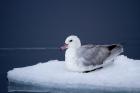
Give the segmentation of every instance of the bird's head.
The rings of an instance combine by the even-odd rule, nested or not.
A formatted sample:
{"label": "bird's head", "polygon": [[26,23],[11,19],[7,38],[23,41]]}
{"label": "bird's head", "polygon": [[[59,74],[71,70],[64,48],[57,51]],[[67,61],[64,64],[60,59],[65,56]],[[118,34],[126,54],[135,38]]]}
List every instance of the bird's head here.
{"label": "bird's head", "polygon": [[79,48],[81,46],[81,42],[79,38],[78,37],[74,35],[71,35],[66,38],[64,46],[61,47],[62,50],[69,48]]}

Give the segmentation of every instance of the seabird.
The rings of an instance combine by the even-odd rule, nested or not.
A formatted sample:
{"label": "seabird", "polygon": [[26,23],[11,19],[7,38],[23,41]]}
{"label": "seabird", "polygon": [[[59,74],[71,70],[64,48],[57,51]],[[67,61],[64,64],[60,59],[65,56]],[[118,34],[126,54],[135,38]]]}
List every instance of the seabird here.
{"label": "seabird", "polygon": [[66,38],[64,46],[61,47],[62,50],[66,49],[65,56],[65,62],[67,69],[72,70],[70,71],[83,72],[88,72],[93,71],[97,69],[102,68],[104,65],[105,64],[110,61],[114,61],[112,60],[121,53],[123,52],[123,48],[121,44],[104,45],[95,45],[93,44],[81,45],[81,41],[80,40],[77,36],[73,35],[71,35]]}

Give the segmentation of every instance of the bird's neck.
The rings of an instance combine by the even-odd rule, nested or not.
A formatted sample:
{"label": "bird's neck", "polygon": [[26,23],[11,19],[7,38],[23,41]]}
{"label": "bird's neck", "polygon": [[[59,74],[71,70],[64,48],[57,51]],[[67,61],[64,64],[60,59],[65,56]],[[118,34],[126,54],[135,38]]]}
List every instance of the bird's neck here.
{"label": "bird's neck", "polygon": [[81,43],[79,44],[76,45],[76,44],[69,47],[66,51],[65,56],[65,61],[67,62],[71,62],[69,63],[74,62],[75,62],[76,58],[76,53],[77,49],[81,47]]}
{"label": "bird's neck", "polygon": [[74,50],[75,50],[79,48],[80,46],[81,48],[81,44],[74,44],[68,47],[70,48],[67,49]]}
{"label": "bird's neck", "polygon": [[68,45],[68,49],[75,50],[80,47],[81,47],[81,42],[79,41],[80,42],[75,42]]}
{"label": "bird's neck", "polygon": [[69,62],[70,61],[75,59],[76,51],[77,48],[68,48],[65,53],[65,61]]}

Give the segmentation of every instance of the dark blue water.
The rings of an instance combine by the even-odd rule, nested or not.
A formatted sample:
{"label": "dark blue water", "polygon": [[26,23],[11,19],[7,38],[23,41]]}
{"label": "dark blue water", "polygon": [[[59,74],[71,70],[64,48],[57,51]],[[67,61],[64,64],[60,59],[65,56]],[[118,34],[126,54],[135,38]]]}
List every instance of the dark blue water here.
{"label": "dark blue water", "polygon": [[[0,2],[0,48],[4,48],[11,47],[9,48],[26,47],[58,47],[63,45],[65,39],[68,35],[73,34],[77,35],[80,37],[83,44],[89,43],[98,44],[103,44],[122,43],[124,46],[124,54],[128,56],[129,58],[140,59],[140,1],[138,0],[79,0],[72,0],[68,1],[64,0],[23,0],[4,0]],[[1,49],[0,54],[0,93],[7,93],[7,80],[6,76],[7,72],[13,68],[18,67],[22,67],[35,64],[39,62],[43,62],[54,59],[64,60],[64,52],[60,52],[59,50],[49,50],[19,51],[2,51]]]}

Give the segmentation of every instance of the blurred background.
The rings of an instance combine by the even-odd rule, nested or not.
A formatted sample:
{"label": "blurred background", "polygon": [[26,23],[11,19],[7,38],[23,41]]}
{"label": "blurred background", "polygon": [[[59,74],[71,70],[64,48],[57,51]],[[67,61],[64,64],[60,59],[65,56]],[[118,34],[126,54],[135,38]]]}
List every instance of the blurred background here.
{"label": "blurred background", "polygon": [[[124,54],[130,58],[136,59],[140,59],[140,1],[138,0],[4,0],[0,2],[0,48],[18,48],[23,47],[21,48],[42,47],[60,47],[64,42],[65,38],[69,35],[73,34],[79,36],[83,44],[93,43],[94,44],[103,44],[122,43],[124,46]],[[64,52],[57,50],[46,50],[0,50],[0,78],[1,82],[0,87],[0,93],[7,93],[7,80],[6,76],[8,71],[16,67],[22,67],[36,64],[39,62],[45,62],[49,60],[53,60],[57,59],[60,60],[64,60]]]}

